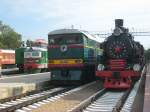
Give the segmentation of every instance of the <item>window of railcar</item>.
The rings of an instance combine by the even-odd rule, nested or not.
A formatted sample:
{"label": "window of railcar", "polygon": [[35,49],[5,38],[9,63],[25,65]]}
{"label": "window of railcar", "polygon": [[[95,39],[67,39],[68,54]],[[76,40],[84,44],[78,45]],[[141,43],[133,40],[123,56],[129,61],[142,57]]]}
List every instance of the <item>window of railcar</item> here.
{"label": "window of railcar", "polygon": [[96,47],[99,48],[100,48],[100,43],[96,42]]}
{"label": "window of railcar", "polygon": [[88,45],[88,37],[87,37],[84,35],[82,35],[84,41],[84,45]]}
{"label": "window of railcar", "polygon": [[49,35],[49,44],[81,44],[83,41],[82,35],[80,34],[58,34],[56,35]]}
{"label": "window of railcar", "polygon": [[89,39],[88,44],[89,42],[89,46],[94,46],[95,44],[95,42],[93,40]]}
{"label": "window of railcar", "polygon": [[13,54],[12,56],[13,60],[15,57]]}
{"label": "window of railcar", "polygon": [[24,58],[30,58],[32,54],[31,52],[24,52]]}

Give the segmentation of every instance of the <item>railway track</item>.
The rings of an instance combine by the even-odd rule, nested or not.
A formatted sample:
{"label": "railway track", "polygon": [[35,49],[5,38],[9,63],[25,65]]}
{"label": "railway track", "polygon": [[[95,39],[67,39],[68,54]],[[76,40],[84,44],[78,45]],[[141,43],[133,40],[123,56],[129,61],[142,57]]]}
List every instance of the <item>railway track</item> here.
{"label": "railway track", "polygon": [[[102,89],[96,87],[99,83],[100,82],[95,82],[84,85],[73,89],[73,87],[65,88],[56,88],[39,93],[28,96],[11,101],[0,104],[0,112],[29,112],[27,111],[36,112],[48,112],[52,111],[59,112],[105,112],[103,111],[112,112],[117,112],[121,111],[124,112],[124,111],[128,112],[130,107],[132,106],[133,102],[139,86],[141,82],[141,80],[139,80],[131,89],[122,91],[112,91],[104,89],[100,88]],[[46,106],[46,108],[48,107],[50,109],[45,109]]]}
{"label": "railway track", "polygon": [[87,99],[83,102],[75,107],[71,110],[68,112],[106,112],[104,111],[109,112],[118,112],[117,109],[118,111],[123,104],[122,100],[125,100],[126,99],[128,95],[130,90],[124,91],[109,91],[105,89],[102,90],[96,93],[92,96]]}
{"label": "railway track", "polygon": [[82,102],[78,105],[77,105],[71,110],[68,112],[130,112],[132,109],[133,104],[138,91],[140,86],[143,82],[145,71],[145,67],[142,72],[142,74],[141,79],[134,84],[131,88],[125,91],[116,91],[108,90],[104,89],[99,91],[93,95],[89,97],[89,98]]}
{"label": "railway track", "polygon": [[19,99],[23,97],[29,96],[35,94],[41,93],[47,90],[55,88],[54,86],[46,86],[48,87],[44,87],[41,89],[34,90],[29,92],[18,95],[6,98],[2,99],[0,99],[0,104],[14,100]]}
{"label": "railway track", "polygon": [[51,97],[55,96],[56,95],[67,91],[71,89],[71,88],[66,87],[68,88],[58,87],[60,88],[56,88],[45,91],[35,94],[27,96],[11,101],[3,103],[0,104],[0,112],[13,112],[18,109],[23,107],[27,106],[36,102],[42,101],[43,99],[43,101],[48,98]]}
{"label": "railway track", "polygon": [[[33,102],[33,99],[32,102],[29,104],[21,107],[13,109],[16,111],[14,112],[25,112],[29,111],[34,112],[41,112],[39,111],[50,112],[47,110],[41,110],[43,109],[35,110],[37,109],[43,105],[51,102],[53,104],[48,106],[56,106],[51,108],[57,108],[59,107],[61,108],[57,110],[54,112],[120,112],[118,111],[125,112],[129,112],[129,107],[131,108],[136,94],[141,81],[138,81],[131,89],[125,90],[115,91],[103,89],[96,92],[86,99],[79,102],[75,102],[75,104],[77,105],[72,106],[72,101],[70,103],[70,100],[69,101],[70,107],[68,108],[64,109],[62,105],[62,107],[60,107],[59,103],[60,102],[59,99],[62,99],[62,97],[66,96],[66,98],[63,98],[64,99],[68,99],[72,98],[67,96],[71,95],[69,94],[74,94],[76,97],[75,92],[80,91],[81,88],[79,87],[66,92],[56,94],[50,97],[45,98],[45,100],[40,100]],[[65,104],[67,101],[65,100],[61,103]],[[77,100],[78,99],[74,98],[75,99]],[[73,107],[71,108],[70,108],[71,106]],[[3,111],[6,112],[8,111]],[[56,102],[56,105],[55,104]]]}
{"label": "railway track", "polygon": [[[98,84],[100,83],[95,82],[91,82],[93,83],[90,83],[80,86],[69,91],[65,92],[55,95],[52,97],[50,97],[42,101],[37,102],[35,103],[31,103],[31,105],[25,106],[19,109],[15,109],[17,110],[14,112],[24,112],[28,111],[33,112],[39,112],[37,111],[44,112],[65,112],[70,109],[70,108],[75,106],[75,105],[80,103],[81,102],[96,91],[99,91],[100,87],[101,88]],[[44,110],[48,108],[43,107],[46,106],[48,106],[49,110]],[[40,109],[41,107],[42,109],[42,110]],[[88,93],[86,92],[89,91]],[[49,104],[50,102],[50,106]],[[97,85],[99,86],[96,86]],[[86,93],[88,94],[85,94]],[[39,109],[41,110],[38,110]]]}
{"label": "railway track", "polygon": [[110,111],[111,112],[117,103],[121,98],[123,96],[124,92],[107,92],[100,98],[99,98],[85,109],[84,108],[83,112],[99,112],[102,111],[100,112],[106,111]]}
{"label": "railway track", "polygon": [[[13,98],[13,100],[11,99],[9,99],[1,101],[0,106],[0,112],[25,112],[31,110],[49,102],[50,101],[52,101],[57,100],[57,99],[72,93],[81,89],[82,89],[82,85],[81,87],[68,86],[70,87],[67,86],[65,87],[61,87],[55,88],[48,90],[43,91],[38,93],[34,93],[30,95],[26,96],[22,97],[24,96],[18,98],[18,97]],[[83,85],[83,87],[85,87],[89,85],[90,84],[87,84]]]}
{"label": "railway track", "polygon": [[132,107],[132,105],[134,101],[135,96],[137,92],[140,82],[137,82],[132,89],[130,89],[125,91],[121,90],[123,91],[109,91],[105,89],[102,90],[94,94],[93,96],[89,97],[89,98],[78,105],[71,110],[67,111],[70,112],[121,112],[119,111],[124,112],[130,112],[130,111]]}
{"label": "railway track", "polygon": [[70,112],[130,112],[132,108],[132,105],[136,96],[139,86],[141,82],[142,81],[138,81],[133,87],[134,88],[124,91],[112,91],[104,89],[96,93],[92,96],[87,99],[75,107],[71,110],[67,111]]}

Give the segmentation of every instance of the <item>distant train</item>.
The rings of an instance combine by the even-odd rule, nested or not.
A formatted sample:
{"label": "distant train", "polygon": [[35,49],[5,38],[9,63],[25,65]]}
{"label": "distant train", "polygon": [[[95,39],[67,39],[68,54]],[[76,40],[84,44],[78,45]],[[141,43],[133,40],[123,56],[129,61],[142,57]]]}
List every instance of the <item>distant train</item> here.
{"label": "distant train", "polygon": [[101,45],[101,47],[104,51],[103,61],[99,63],[97,68],[96,75],[104,80],[104,87],[107,88],[129,88],[132,84],[132,83],[136,78],[136,80],[140,77],[140,73],[144,64],[144,49],[142,45],[138,42],[134,41],[134,37],[129,33],[128,29],[124,28],[123,25],[123,20],[121,19],[116,19],[115,22],[115,28],[113,34],[106,39]]}
{"label": "distant train", "polygon": [[10,50],[0,49],[0,64],[2,65],[2,69],[12,68],[15,67],[15,51],[14,50]]}
{"label": "distant train", "polygon": [[31,47],[23,47],[16,49],[16,53],[15,54],[17,67],[18,67],[20,72],[30,73],[34,73],[47,71],[48,60],[47,47],[47,42],[42,39],[38,39],[34,42],[33,42]]}
{"label": "distant train", "polygon": [[48,35],[48,67],[51,73],[51,80],[57,84],[61,83],[66,84],[69,82],[70,85],[70,83],[79,82],[79,83],[89,81],[95,79],[95,68],[98,61],[100,61],[103,51],[99,47],[100,43],[99,39],[88,33],[89,32],[82,31],[75,29],[60,29],[50,32]]}

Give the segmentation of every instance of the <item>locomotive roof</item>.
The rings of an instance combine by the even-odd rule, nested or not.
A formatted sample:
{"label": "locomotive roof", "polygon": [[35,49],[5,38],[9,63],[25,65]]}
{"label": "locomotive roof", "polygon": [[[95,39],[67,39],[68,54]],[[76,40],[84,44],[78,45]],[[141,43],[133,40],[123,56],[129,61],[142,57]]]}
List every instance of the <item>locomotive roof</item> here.
{"label": "locomotive roof", "polygon": [[71,34],[75,33],[73,34],[79,33],[83,34],[89,38],[90,39],[94,40],[98,42],[101,42],[99,38],[91,34],[87,31],[85,31],[77,29],[57,29],[59,30],[50,31],[52,32],[48,33],[48,35],[52,35],[61,34]]}
{"label": "locomotive roof", "polygon": [[5,53],[15,53],[15,50],[8,50],[0,49],[0,52]]}
{"label": "locomotive roof", "polygon": [[47,49],[46,48],[42,48],[36,47],[27,47],[26,51],[29,50],[31,49],[29,48],[32,48],[32,50],[38,50],[43,51],[47,51]]}

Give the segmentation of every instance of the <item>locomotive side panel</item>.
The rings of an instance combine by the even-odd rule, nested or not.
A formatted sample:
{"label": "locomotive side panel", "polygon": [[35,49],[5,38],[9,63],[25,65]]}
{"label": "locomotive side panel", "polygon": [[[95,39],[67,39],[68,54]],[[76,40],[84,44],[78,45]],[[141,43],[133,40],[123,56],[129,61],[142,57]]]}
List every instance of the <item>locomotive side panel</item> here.
{"label": "locomotive side panel", "polygon": [[15,66],[15,51],[13,50],[0,50],[0,57],[1,61],[0,61],[2,65],[2,68],[5,68],[3,69],[13,67]]}
{"label": "locomotive side panel", "polygon": [[18,68],[19,68],[19,72],[23,72],[24,70],[24,54],[25,48],[17,48],[15,51],[15,62]]}

